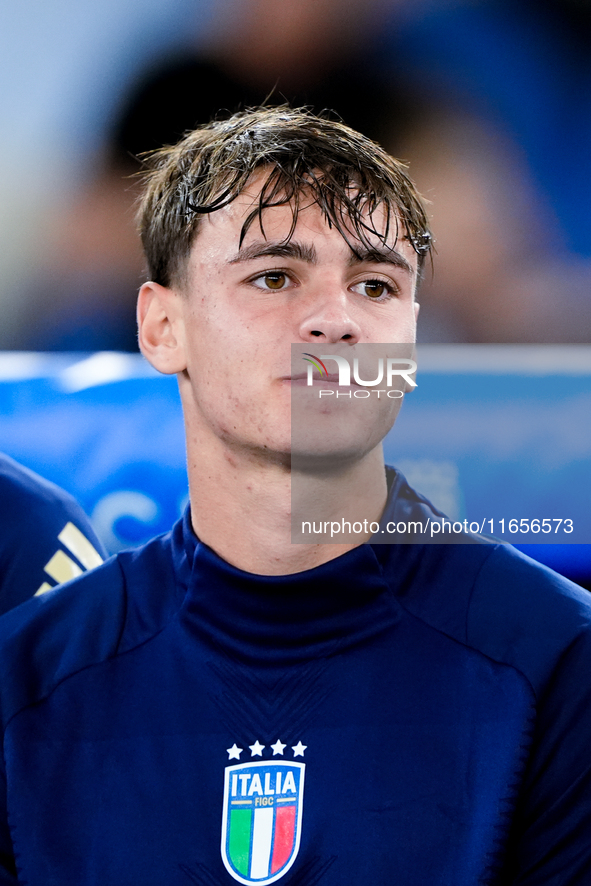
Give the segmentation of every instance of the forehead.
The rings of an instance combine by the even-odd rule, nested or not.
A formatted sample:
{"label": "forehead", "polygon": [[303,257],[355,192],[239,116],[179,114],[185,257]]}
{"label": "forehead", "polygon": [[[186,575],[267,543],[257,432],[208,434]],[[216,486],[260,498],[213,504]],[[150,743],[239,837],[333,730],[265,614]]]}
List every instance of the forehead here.
{"label": "forehead", "polygon": [[[417,256],[407,237],[404,225],[397,216],[389,216],[384,206],[380,204],[371,212],[361,204],[361,221],[363,228],[363,241],[359,236],[350,217],[336,205],[340,231],[319,205],[314,194],[303,187],[296,199],[280,203],[281,197],[276,198],[279,204],[260,206],[261,191],[266,180],[266,174],[260,173],[251,179],[245,188],[231,203],[207,216],[202,220],[192,249],[200,252],[216,244],[216,252],[230,251],[234,254],[247,248],[251,242],[263,240],[286,244],[295,239],[307,242],[316,242],[320,238],[331,243],[337,248],[348,254],[358,251],[367,254],[369,247],[374,247],[383,253],[390,249],[404,254],[412,268],[416,270]],[[350,195],[356,196],[353,186]]]}

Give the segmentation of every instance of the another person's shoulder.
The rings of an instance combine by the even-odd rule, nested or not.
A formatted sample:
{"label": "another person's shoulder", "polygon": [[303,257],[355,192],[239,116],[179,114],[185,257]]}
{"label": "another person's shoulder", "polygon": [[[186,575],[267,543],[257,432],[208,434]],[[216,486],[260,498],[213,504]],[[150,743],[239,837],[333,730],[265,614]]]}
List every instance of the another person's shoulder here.
{"label": "another person's shoulder", "polygon": [[157,635],[174,615],[183,599],[183,589],[175,579],[171,538],[171,532],[134,551],[123,552],[95,569],[13,609],[0,619],[0,672],[4,676],[0,688],[2,719],[4,723],[25,707],[43,700],[64,680],[84,669],[102,665]]}
{"label": "another person's shoulder", "polygon": [[32,504],[38,509],[54,508],[58,505],[65,510],[73,509],[77,512],[81,510],[72,496],[64,490],[8,456],[4,453],[0,453],[0,488],[3,504],[10,506],[14,514],[27,515]]}
{"label": "another person's shoulder", "polygon": [[105,552],[81,507],[69,493],[26,468],[0,452],[0,614],[27,599],[100,564],[104,558]]}

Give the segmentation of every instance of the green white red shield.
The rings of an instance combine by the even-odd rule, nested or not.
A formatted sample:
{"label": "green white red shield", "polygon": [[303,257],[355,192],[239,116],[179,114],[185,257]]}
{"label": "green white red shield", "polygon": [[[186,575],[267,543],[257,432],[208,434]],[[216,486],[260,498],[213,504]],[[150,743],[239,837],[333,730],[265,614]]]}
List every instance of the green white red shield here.
{"label": "green white red shield", "polygon": [[221,852],[224,865],[233,878],[241,883],[264,886],[281,878],[293,865],[300,845],[305,763],[285,761],[256,761],[226,767],[225,772]]}

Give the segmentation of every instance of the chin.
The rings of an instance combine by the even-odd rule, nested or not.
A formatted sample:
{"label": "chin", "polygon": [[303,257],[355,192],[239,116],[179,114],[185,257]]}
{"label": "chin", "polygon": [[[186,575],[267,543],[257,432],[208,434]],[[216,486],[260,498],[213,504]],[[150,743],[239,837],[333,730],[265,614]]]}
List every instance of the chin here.
{"label": "chin", "polygon": [[352,445],[335,448],[334,446],[329,449],[322,447],[298,448],[292,450],[291,459],[292,472],[313,475],[319,478],[324,477],[328,478],[350,470],[352,466],[359,464],[375,449],[375,445]]}

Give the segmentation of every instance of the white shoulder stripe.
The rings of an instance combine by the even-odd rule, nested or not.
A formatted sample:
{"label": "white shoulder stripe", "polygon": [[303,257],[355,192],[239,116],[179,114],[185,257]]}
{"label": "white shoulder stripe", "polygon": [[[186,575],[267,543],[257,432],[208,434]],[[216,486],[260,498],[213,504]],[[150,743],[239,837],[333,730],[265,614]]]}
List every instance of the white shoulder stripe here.
{"label": "white shoulder stripe", "polygon": [[83,570],[66,554],[62,551],[58,550],[49,561],[44,568],[47,573],[58,583],[63,583],[82,574]]}
{"label": "white shoulder stripe", "polygon": [[91,543],[77,527],[72,522],[68,522],[58,536],[59,541],[68,548],[86,569],[91,569],[97,567],[103,562],[102,558]]}

